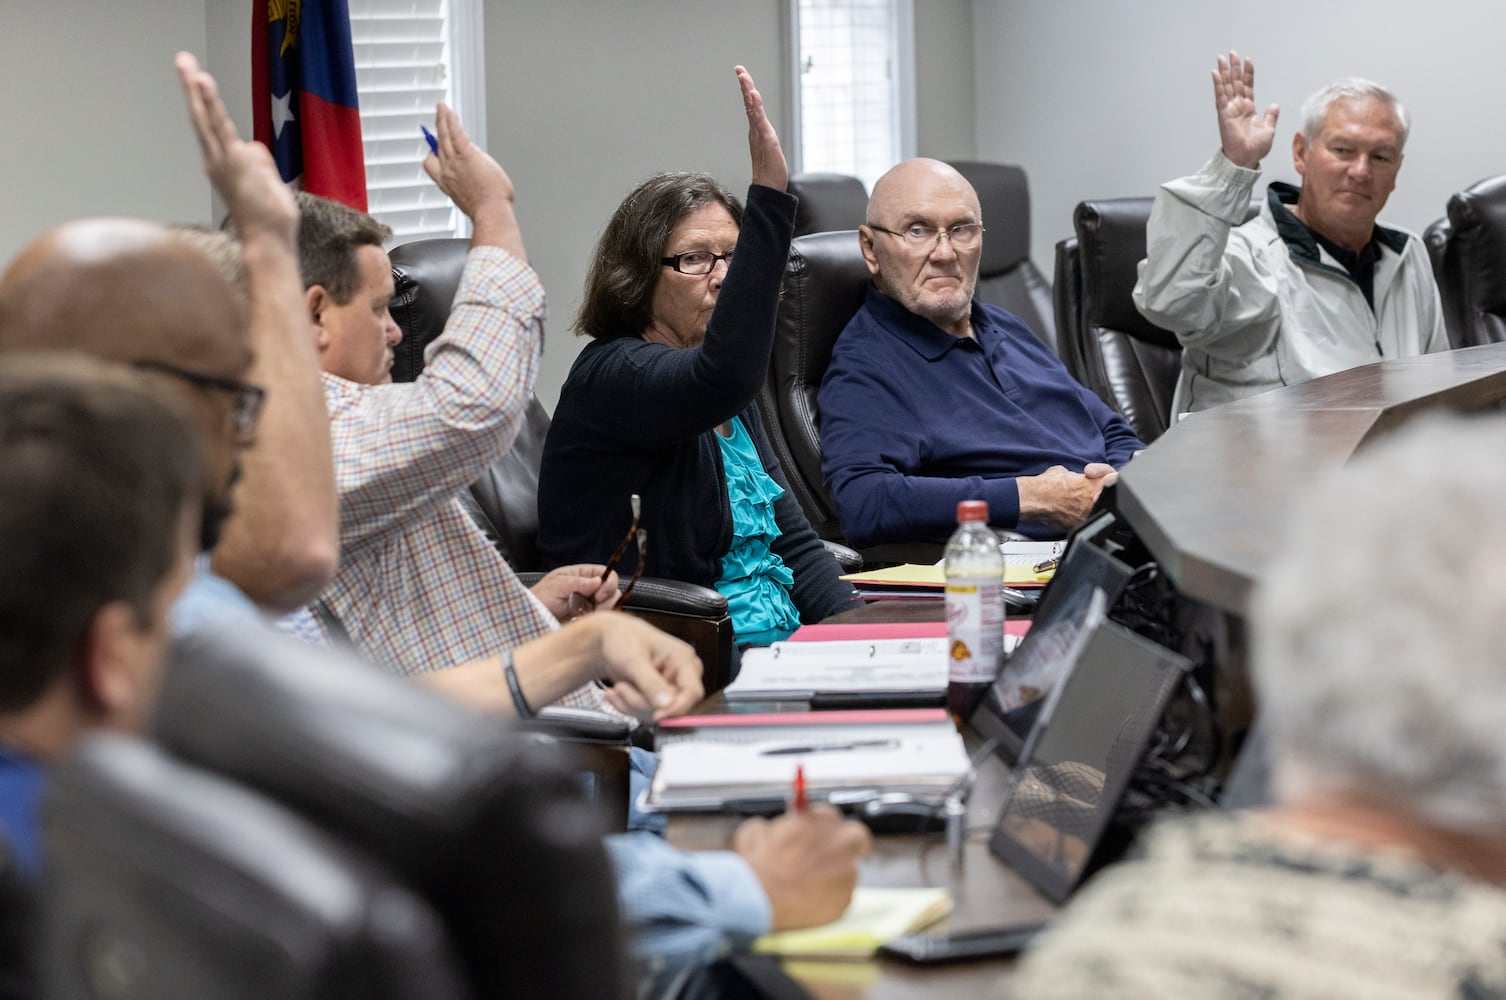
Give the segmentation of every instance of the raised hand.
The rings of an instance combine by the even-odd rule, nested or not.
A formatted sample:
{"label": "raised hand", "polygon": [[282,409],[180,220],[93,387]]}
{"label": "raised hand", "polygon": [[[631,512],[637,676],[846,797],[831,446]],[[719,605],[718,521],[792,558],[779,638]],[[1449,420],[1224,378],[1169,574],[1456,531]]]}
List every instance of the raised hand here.
{"label": "raised hand", "polygon": [[1225,157],[1239,166],[1255,169],[1272,147],[1279,110],[1278,104],[1270,104],[1263,113],[1258,113],[1253,97],[1254,68],[1252,59],[1242,59],[1232,49],[1227,57],[1218,56],[1218,69],[1211,74],[1220,132],[1221,147]]}
{"label": "raised hand", "polygon": [[522,261],[527,259],[514,210],[514,186],[509,176],[496,160],[473,143],[465,131],[456,113],[441,102],[436,108],[436,138],[439,151],[426,156],[422,166],[436,184],[474,224],[472,245],[498,245]]}
{"label": "raised hand", "polygon": [[783,191],[787,188],[788,168],[779,139],[765,112],[761,95],[757,89],[751,76],[742,65],[734,67],[741,90],[749,127],[749,143],[753,183]]}
{"label": "raised hand", "polygon": [[267,231],[290,245],[296,240],[298,213],[292,193],[282,181],[269,150],[259,142],[242,140],[219,95],[213,77],[201,69],[192,53],[178,52],[174,62],[185,94],[190,121],[201,150],[206,175],[224,200],[243,240]]}

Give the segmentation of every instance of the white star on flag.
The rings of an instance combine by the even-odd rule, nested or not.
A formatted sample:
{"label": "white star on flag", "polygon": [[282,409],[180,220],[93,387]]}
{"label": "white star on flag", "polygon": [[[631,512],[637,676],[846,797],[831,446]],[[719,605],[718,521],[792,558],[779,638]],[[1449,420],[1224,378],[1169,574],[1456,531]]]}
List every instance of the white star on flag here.
{"label": "white star on flag", "polygon": [[272,99],[272,121],[274,132],[274,139],[279,139],[282,131],[286,123],[294,120],[294,115],[291,108],[291,90],[279,96],[275,94]]}

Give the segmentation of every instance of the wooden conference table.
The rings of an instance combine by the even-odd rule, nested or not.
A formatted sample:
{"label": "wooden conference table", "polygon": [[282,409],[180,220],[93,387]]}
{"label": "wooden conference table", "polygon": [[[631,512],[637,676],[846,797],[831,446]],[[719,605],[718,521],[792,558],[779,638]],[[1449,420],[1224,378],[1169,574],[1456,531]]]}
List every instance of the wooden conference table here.
{"label": "wooden conference table", "polygon": [[[960,864],[953,865],[943,835],[886,834],[875,836],[873,853],[861,863],[861,885],[888,887],[948,887],[955,907],[947,921],[932,928],[931,932],[988,928],[1049,919],[1057,908],[989,852],[988,843],[1008,772],[995,757],[984,761],[968,805],[968,834]],[[1005,959],[921,968],[876,959],[864,962],[786,962],[785,969],[819,1000],[890,1000],[896,998],[988,997],[1011,963]],[[667,836],[671,843],[689,849],[728,849],[740,816],[679,815],[670,819]],[[883,601],[835,617],[831,621],[941,621],[941,601]],[[719,694],[706,699],[698,713],[789,711],[808,711],[808,703],[774,701],[729,703]]]}
{"label": "wooden conference table", "polygon": [[1242,618],[1291,505],[1316,474],[1342,464],[1359,449],[1420,414],[1440,410],[1473,411],[1494,407],[1506,398],[1506,344],[1493,344],[1420,357],[1380,362],[1231,403],[1183,419],[1122,470],[1117,491],[1120,510],[1182,595]]}

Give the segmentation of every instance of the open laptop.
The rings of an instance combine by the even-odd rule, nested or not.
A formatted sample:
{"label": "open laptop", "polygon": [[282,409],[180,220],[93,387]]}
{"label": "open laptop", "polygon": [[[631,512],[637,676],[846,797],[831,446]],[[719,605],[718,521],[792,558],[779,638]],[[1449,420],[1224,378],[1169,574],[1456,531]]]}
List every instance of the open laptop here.
{"label": "open laptop", "polygon": [[1052,900],[1061,904],[1092,869],[1105,831],[1180,679],[1192,666],[1188,659],[1106,619],[1101,612],[1101,602],[1095,601],[1070,651],[1064,675],[1043,699],[1011,774],[990,849]]}
{"label": "open laptop", "polygon": [[983,738],[993,742],[1000,756],[1009,764],[1017,761],[1043,698],[1058,682],[1073,658],[1076,640],[1088,618],[1095,595],[1099,596],[1105,618],[1121,595],[1135,570],[1100,546],[1098,537],[1114,523],[1114,515],[1106,513],[1092,519],[1072,537],[1054,576],[1043,595],[1029,631],[1002,667],[998,678],[969,718],[969,726]]}

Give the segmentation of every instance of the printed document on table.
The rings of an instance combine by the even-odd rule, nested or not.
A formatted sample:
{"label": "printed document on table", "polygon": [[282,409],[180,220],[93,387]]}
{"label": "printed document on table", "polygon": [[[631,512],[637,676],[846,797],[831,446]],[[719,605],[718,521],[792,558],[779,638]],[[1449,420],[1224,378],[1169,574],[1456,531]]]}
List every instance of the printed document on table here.
{"label": "printed document on table", "polygon": [[[933,638],[796,642],[777,642],[768,647],[745,650],[738,677],[724,690],[728,700],[749,699],[805,698],[823,694],[848,694],[886,692],[944,692],[948,678],[948,640],[943,636]],[[1005,635],[1005,649],[1009,652],[1019,640],[1016,636]]]}

